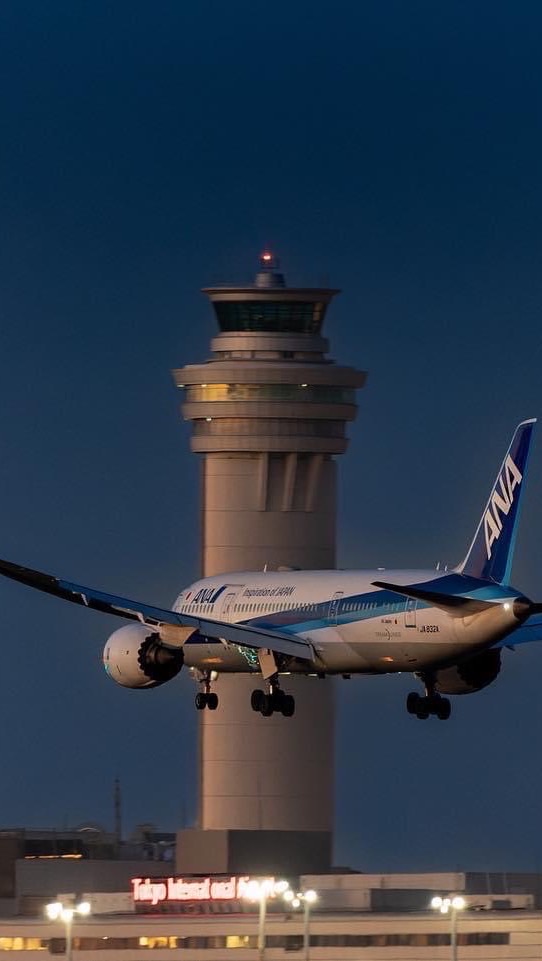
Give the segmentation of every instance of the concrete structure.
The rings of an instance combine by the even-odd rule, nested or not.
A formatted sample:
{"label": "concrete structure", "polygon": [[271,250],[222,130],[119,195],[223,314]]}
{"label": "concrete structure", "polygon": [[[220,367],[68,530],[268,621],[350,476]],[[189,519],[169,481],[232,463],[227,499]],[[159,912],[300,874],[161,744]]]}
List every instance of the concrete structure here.
{"label": "concrete structure", "polygon": [[[178,961],[180,956],[186,961],[257,961],[257,922],[256,914],[252,916],[185,917],[181,922],[173,916],[157,917],[91,918],[75,922],[73,930],[73,954],[77,961],[127,961],[153,953],[165,961]],[[450,957],[450,921],[434,912],[379,915],[321,915],[316,911],[310,921],[310,958],[314,961],[376,961],[447,961]],[[525,911],[493,912],[463,912],[459,921],[457,941],[460,960],[471,961],[533,961],[540,958],[542,946],[542,914]],[[36,961],[44,951],[63,956],[65,942],[61,923],[38,920],[24,922],[11,920],[3,923],[0,937],[0,958],[8,958],[7,952],[16,950],[19,961]],[[292,956],[303,957],[303,922],[300,916],[288,916],[283,913],[267,917],[265,958],[269,961],[284,961]]]}
{"label": "concrete structure", "polygon": [[[165,961],[224,961],[285,961],[295,953],[305,961],[351,961],[355,959],[394,961],[445,961],[451,954],[451,919],[430,908],[434,895],[462,894],[465,908],[457,916],[457,953],[460,961],[525,961],[540,958],[542,949],[542,874],[506,872],[488,873],[455,872],[382,874],[338,873],[287,878],[296,892],[316,891],[317,897],[307,914],[277,893],[267,898],[261,952],[259,948],[260,919],[259,904],[248,896],[256,878],[228,876],[176,876],[167,862],[99,859],[89,850],[78,860],[66,859],[64,843],[57,845],[57,855],[49,854],[49,838],[29,838],[14,864],[8,848],[1,853],[14,870],[16,885],[10,913],[0,910],[0,961],[15,950],[20,961],[37,961],[39,951],[83,961],[129,961],[151,950]],[[90,902],[93,916],[73,919],[71,956],[67,950],[66,925],[45,918],[45,905],[58,898],[66,905],[82,899]],[[59,841],[69,842],[68,831]]]}
{"label": "concrete structure", "polygon": [[[327,569],[335,567],[336,511],[336,456],[346,451],[345,424],[356,415],[355,389],[364,386],[365,374],[349,367],[337,366],[325,356],[329,346],[321,332],[326,310],[337,290],[314,288],[287,288],[270,254],[263,254],[254,286],[205,288],[215,310],[220,332],[211,340],[212,359],[174,371],[175,383],[185,391],[182,415],[193,423],[192,450],[202,456],[201,508],[202,574],[277,568]],[[334,715],[332,682],[311,678],[289,679],[285,689],[296,696],[296,716],[264,718],[250,710],[250,694],[255,682],[249,677],[220,677],[215,689],[220,699],[219,711],[202,713],[200,735],[200,795],[199,824],[195,831],[181,832],[177,849],[178,871],[256,871],[262,866],[253,857],[266,848],[266,864],[272,855],[272,870],[324,870],[330,865],[333,816],[333,759]]]}
{"label": "concrete structure", "polygon": [[52,900],[59,891],[129,892],[130,878],[141,873],[162,874],[172,869],[175,836],[168,832],[159,832],[150,824],[138,825],[128,838],[122,842],[117,832],[111,833],[93,821],[71,829],[62,830],[13,828],[0,828],[0,918],[17,914],[40,914],[45,900]]}
{"label": "concrete structure", "polygon": [[[287,905],[279,896],[268,899],[263,935],[263,951],[258,951],[259,905],[247,900],[227,901],[227,890],[237,879],[217,879],[217,900],[201,898],[197,878],[186,881],[197,888],[194,900],[140,903],[127,901],[127,892],[111,895],[82,892],[93,906],[93,916],[74,921],[72,945],[74,961],[124,961],[158,952],[163,961],[219,961],[226,957],[234,961],[284,961],[295,953],[305,961],[351,961],[355,959],[394,961],[444,961],[451,956],[451,919],[429,908],[433,894],[463,892],[466,907],[457,918],[457,954],[466,961],[524,961],[539,958],[542,948],[542,913],[532,908],[537,899],[529,890],[529,884],[540,890],[540,875],[471,875],[462,873],[378,875],[354,874],[298,878],[300,892],[313,885],[318,895],[309,917]],[[3,918],[0,923],[0,959],[15,950],[20,961],[37,961],[39,951],[66,956],[66,928],[61,922],[44,920],[43,903],[32,917]],[[69,903],[69,895],[62,895],[63,903]]]}

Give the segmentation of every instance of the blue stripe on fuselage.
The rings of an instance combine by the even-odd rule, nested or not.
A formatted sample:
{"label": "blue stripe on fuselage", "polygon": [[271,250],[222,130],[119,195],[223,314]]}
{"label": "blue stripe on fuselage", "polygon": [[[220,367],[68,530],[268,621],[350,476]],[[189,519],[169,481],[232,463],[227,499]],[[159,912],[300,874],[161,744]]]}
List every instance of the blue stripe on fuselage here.
{"label": "blue stripe on fuselage", "polygon": [[[272,612],[240,620],[240,624],[294,635],[378,618],[387,613],[405,614],[406,600],[405,596],[390,590],[376,589],[367,593],[343,596],[336,601],[333,616],[329,617],[331,598],[316,603],[307,618],[299,619],[304,612],[298,609]],[[519,592],[509,587],[452,572],[448,575],[426,581],[405,585],[412,588],[463,597],[497,602]],[[186,644],[221,643],[214,638],[208,639],[196,633],[187,640]],[[429,602],[417,600],[416,610],[428,609],[432,606]],[[398,604],[401,608],[394,612],[389,609]],[[348,605],[358,607],[358,610],[346,610]]]}

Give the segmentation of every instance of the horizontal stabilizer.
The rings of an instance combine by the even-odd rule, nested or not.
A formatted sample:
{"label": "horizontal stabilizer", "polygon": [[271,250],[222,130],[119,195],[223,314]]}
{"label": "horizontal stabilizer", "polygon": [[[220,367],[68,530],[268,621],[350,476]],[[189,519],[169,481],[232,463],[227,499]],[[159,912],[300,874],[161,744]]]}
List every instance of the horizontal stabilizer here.
{"label": "horizontal stabilizer", "polygon": [[[109,594],[87,587],[62,580],[52,575],[21,566],[5,560],[0,560],[0,574],[14,580],[41,591],[89,608],[139,622],[156,628],[163,624],[191,628],[202,636],[255,649],[268,649],[276,653],[309,661],[313,661],[313,649],[309,642],[301,637],[249,625],[208,619],[148,605],[119,596]],[[178,647],[178,641],[170,646]],[[168,647],[167,638],[163,645]]]}
{"label": "horizontal stabilizer", "polygon": [[382,589],[388,590],[403,596],[419,600],[441,609],[450,614],[460,617],[481,612],[494,606],[493,602],[444,593],[425,590],[407,585],[400,585],[374,580],[373,585]]}
{"label": "horizontal stabilizer", "polygon": [[529,643],[542,641],[542,615],[536,614],[515,630],[513,634],[506,637],[495,646],[500,647],[506,647],[511,650],[515,649],[517,646]]}

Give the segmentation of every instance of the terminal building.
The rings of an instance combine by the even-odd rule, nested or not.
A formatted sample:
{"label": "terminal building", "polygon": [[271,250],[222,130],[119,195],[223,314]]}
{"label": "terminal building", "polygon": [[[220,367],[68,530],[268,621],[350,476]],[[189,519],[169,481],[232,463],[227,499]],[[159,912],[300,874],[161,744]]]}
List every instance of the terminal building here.
{"label": "terminal building", "polygon": [[[15,951],[20,961],[38,961],[39,952],[63,956],[68,961],[138,961],[151,951],[164,961],[283,961],[294,956],[307,961],[353,961],[357,959],[392,961],[436,961],[454,956],[459,961],[520,961],[540,958],[542,951],[542,875],[505,873],[366,874],[354,871],[286,878],[298,900],[285,901],[283,886],[275,883],[276,895],[271,894],[272,879],[217,875],[180,877],[167,871],[172,865],[159,860],[130,860],[88,857],[66,860],[64,854],[51,855],[50,837],[44,837],[46,855],[40,856],[40,840],[35,832],[31,855],[15,859],[16,888],[10,915],[6,913],[7,902],[0,903],[0,960]],[[76,905],[81,898],[89,903],[90,914],[67,921],[46,919],[44,906],[53,901]],[[462,905],[453,918],[430,906],[434,896],[462,895]],[[267,885],[264,912],[253,888],[264,881]],[[6,849],[0,859],[1,876],[6,876]],[[58,850],[70,848],[67,831]],[[307,910],[302,897],[313,891]]]}

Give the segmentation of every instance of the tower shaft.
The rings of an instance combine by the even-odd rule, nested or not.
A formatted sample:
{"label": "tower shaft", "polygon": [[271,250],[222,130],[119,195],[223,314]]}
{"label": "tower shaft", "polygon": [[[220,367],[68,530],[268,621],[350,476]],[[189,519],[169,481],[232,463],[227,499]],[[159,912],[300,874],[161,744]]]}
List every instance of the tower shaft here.
{"label": "tower shaft", "polygon": [[[346,451],[345,424],[356,416],[355,389],[362,386],[366,375],[351,368],[337,366],[326,357],[328,344],[319,331],[334,290],[286,288],[281,274],[264,269],[252,287],[205,289],[216,311],[220,332],[212,341],[212,360],[174,371],[175,383],[185,391],[182,415],[193,423],[192,450],[202,455],[201,493],[202,575],[238,571],[287,568],[330,569],[335,567],[336,519],[336,456]],[[180,833],[179,869],[194,870],[192,853],[199,858],[199,870],[325,870],[330,864],[333,821],[333,756],[334,710],[331,680],[285,677],[283,687],[296,697],[296,716],[264,718],[250,709],[250,691],[256,686],[254,677],[221,676],[214,686],[221,702],[217,712],[204,711],[201,716],[199,825],[197,831]],[[255,845],[253,831],[260,832]]]}

